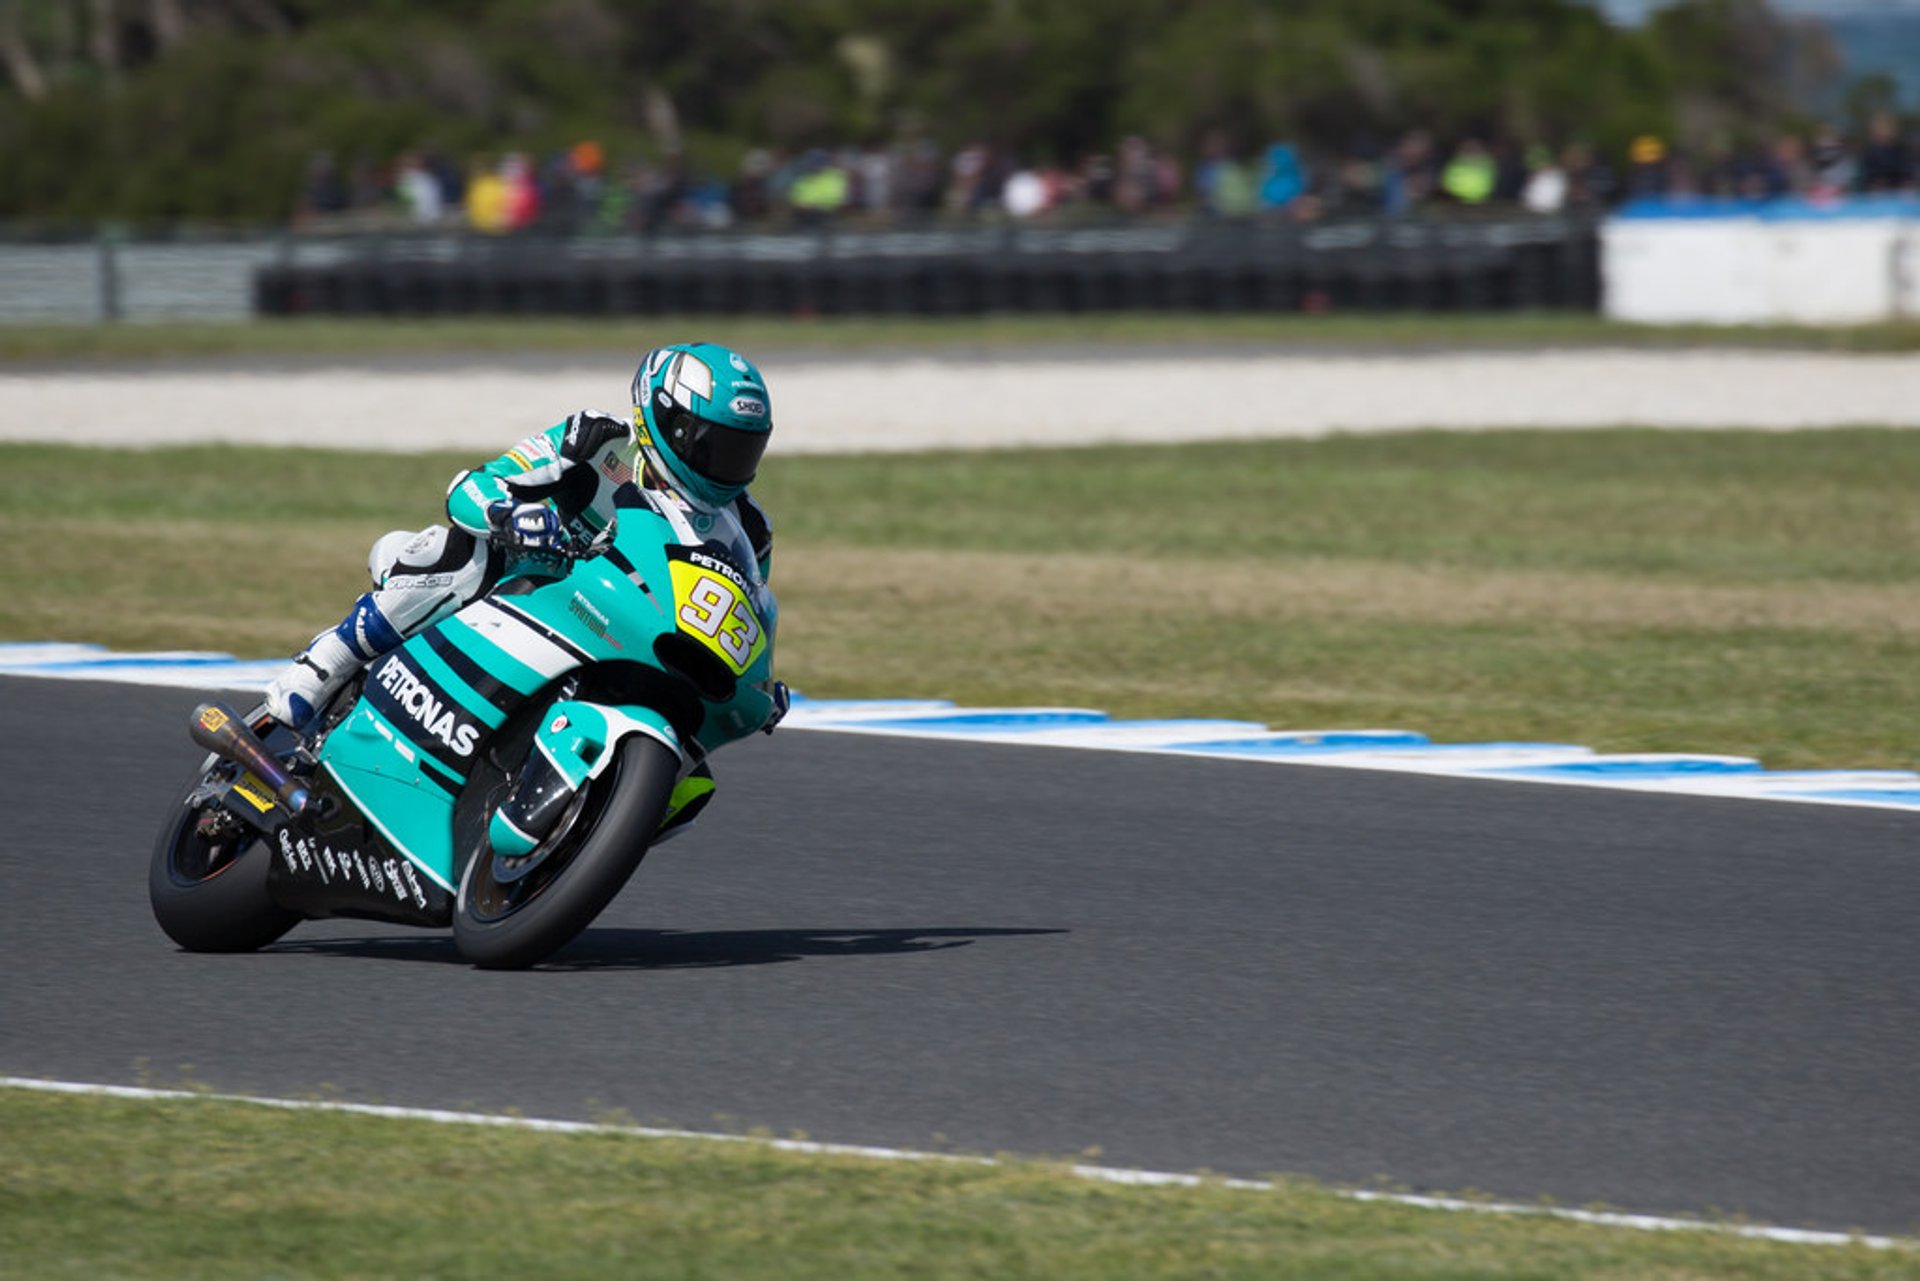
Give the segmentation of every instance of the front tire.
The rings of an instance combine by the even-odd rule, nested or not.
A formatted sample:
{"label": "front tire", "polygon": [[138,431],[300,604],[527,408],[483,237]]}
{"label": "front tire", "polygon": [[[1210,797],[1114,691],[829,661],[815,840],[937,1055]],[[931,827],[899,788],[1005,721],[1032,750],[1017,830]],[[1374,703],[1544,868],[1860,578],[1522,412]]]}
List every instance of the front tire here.
{"label": "front tire", "polygon": [[272,853],[257,832],[234,821],[220,823],[223,830],[213,836],[202,830],[202,817],[220,814],[219,807],[205,797],[198,782],[174,806],[157,839],[150,859],[149,892],[154,917],[168,937],[187,951],[226,953],[254,951],[279,939],[303,918],[273,902],[266,889]]}
{"label": "front tire", "polygon": [[541,862],[519,879],[504,884],[494,877],[494,858],[482,835],[468,858],[453,911],[454,938],[463,956],[480,968],[521,968],[534,965],[571,941],[603,911],[637,870],[665,813],[681,764],[675,753],[652,738],[636,735],[625,740],[611,769],[583,786],[582,793],[557,830],[534,854]]}

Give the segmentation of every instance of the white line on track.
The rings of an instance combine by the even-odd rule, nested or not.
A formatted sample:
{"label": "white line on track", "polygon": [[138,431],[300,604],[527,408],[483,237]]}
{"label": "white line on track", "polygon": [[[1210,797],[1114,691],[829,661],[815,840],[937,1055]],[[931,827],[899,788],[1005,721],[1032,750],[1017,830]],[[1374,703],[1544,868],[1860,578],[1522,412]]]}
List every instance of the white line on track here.
{"label": "white line on track", "polygon": [[[1920,812],[1920,772],[1892,770],[1766,770],[1753,758],[1698,753],[1601,754],[1581,745],[1525,742],[1436,743],[1416,732],[1392,729],[1271,730],[1252,722],[1198,719],[1115,721],[1100,711],[1076,708],[962,708],[943,700],[814,700],[797,693],[784,729],[1127,752],[1408,773],[1461,778]],[[88,644],[0,643],[0,675],[125,682],[217,689],[261,689],[284,661],[240,661],[223,654],[199,652],[125,654]]]}
{"label": "white line on track", "polygon": [[[206,1100],[290,1110],[350,1114],[390,1119],[520,1129],[544,1133],[625,1135],[640,1138],[751,1144],[779,1151],[891,1161],[938,1161],[997,1166],[996,1159],[914,1150],[680,1130],[315,1100],[294,1100],[0,1076],[0,1088],[144,1100]],[[1336,1195],[1355,1201],[1386,1203],[1440,1211],[1547,1217],[1640,1231],[1702,1231],[1784,1243],[1829,1246],[1859,1245],[1877,1249],[1920,1249],[1920,1242],[1901,1238],[1762,1225],[1719,1223],[1668,1217],[1361,1190],[1333,1189]],[[1269,1182],[1076,1164],[1061,1167],[1071,1174],[1096,1181],[1135,1186],[1216,1186],[1253,1191],[1273,1189]]]}

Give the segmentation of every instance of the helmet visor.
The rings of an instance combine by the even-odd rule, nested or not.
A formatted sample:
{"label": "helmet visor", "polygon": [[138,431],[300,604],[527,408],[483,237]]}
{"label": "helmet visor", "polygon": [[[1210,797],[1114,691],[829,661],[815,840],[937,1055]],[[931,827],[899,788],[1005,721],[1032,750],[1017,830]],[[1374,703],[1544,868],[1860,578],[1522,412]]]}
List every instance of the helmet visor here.
{"label": "helmet visor", "polygon": [[667,448],[699,476],[721,485],[744,485],[753,479],[770,436],[767,430],[744,430],[702,418],[676,404],[657,413],[657,423]]}

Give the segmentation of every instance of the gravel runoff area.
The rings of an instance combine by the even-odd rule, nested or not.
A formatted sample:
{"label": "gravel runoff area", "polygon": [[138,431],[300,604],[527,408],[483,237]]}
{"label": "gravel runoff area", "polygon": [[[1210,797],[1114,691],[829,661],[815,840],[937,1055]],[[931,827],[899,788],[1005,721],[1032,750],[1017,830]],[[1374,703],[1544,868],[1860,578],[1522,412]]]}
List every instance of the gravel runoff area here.
{"label": "gravel runoff area", "polygon": [[[1250,355],[1238,357],[1125,354],[1015,361],[916,358],[762,361],[776,405],[780,451],[791,452],[888,451],[1287,436],[1429,428],[1658,426],[1662,427],[1794,429],[1863,424],[1920,428],[1920,355],[1833,355],[1785,351],[1542,350],[1408,355]],[[625,414],[629,369],[567,357],[545,367],[451,360],[422,369],[189,365],[0,373],[0,438],[139,447],[205,441],[294,444],[401,451],[452,448],[491,452],[584,406]]]}

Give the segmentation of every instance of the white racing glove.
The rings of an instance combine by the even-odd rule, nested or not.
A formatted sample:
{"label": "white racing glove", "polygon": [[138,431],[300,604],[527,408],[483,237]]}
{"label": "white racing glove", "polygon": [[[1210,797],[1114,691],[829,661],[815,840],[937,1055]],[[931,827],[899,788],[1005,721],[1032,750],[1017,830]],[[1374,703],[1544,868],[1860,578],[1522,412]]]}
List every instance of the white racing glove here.
{"label": "white racing glove", "polygon": [[488,506],[487,517],[494,541],[522,549],[536,551],[554,551],[564,547],[565,535],[556,512],[545,502],[515,502],[503,499]]}

